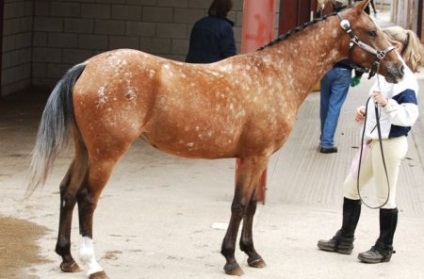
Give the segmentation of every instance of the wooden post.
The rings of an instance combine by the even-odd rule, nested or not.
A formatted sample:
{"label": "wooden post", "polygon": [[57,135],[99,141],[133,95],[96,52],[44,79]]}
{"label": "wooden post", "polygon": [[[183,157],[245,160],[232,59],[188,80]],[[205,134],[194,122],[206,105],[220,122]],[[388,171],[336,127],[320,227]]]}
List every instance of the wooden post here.
{"label": "wooden post", "polygon": [[[275,26],[274,28],[276,7],[275,0],[244,0],[243,7],[242,41],[241,42],[241,52],[244,53],[254,51],[269,42],[275,38]],[[261,177],[258,193],[258,201],[265,203],[266,180],[267,172],[266,169]],[[237,158],[236,163],[236,182],[238,177],[241,160]]]}

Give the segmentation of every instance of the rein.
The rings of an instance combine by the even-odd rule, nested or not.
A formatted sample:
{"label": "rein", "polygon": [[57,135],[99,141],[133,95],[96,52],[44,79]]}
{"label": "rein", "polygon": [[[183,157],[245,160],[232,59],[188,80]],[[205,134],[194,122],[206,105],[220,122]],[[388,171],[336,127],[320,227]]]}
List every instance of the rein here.
{"label": "rein", "polygon": [[376,56],[377,59],[373,64],[369,74],[369,79],[374,76],[377,72],[380,66],[381,62],[389,52],[395,49],[395,47],[394,46],[390,46],[384,50],[378,50],[371,46],[363,42],[354,34],[350,24],[349,20],[345,19],[341,13],[340,11],[337,15],[341,21],[340,24],[341,28],[347,32],[351,39],[350,40],[349,49],[352,49],[355,45],[368,52]]}
{"label": "rein", "polygon": [[[373,130],[377,128],[379,143],[381,155],[387,183],[387,189],[388,191],[386,199],[383,204],[374,207],[367,204],[362,197],[360,191],[359,183],[360,175],[360,171],[362,162],[363,148],[365,135],[368,111],[368,105],[372,97],[368,97],[365,107],[365,116],[363,129],[361,139],[361,144],[359,158],[358,166],[357,183],[357,191],[361,201],[366,206],[371,209],[379,209],[387,204],[390,196],[390,185],[384,152],[381,132],[380,117],[378,105],[375,101],[374,105],[376,117],[376,126]],[[377,76],[378,88],[380,88],[379,78]]]}

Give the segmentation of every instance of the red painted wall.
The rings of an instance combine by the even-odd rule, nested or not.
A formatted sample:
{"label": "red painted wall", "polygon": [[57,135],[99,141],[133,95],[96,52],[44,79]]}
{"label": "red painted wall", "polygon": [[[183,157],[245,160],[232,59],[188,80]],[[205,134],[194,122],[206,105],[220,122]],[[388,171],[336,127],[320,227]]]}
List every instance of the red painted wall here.
{"label": "red painted wall", "polygon": [[242,35],[241,50],[243,53],[253,51],[274,39],[275,14],[276,10],[275,0],[244,0],[243,13]]}
{"label": "red painted wall", "polygon": [[280,0],[280,8],[279,13],[280,11],[279,26],[279,34],[282,34],[300,25],[311,20],[311,15],[314,15],[317,9],[317,0],[299,0],[295,1],[291,0]]}
{"label": "red painted wall", "polygon": [[[244,0],[243,7],[242,41],[241,42],[241,52],[244,53],[254,51],[274,39],[274,34],[276,6],[275,0]],[[259,202],[265,202],[266,182],[267,173],[266,169],[262,175],[257,196]],[[240,159],[237,159],[236,164],[236,180],[239,174]]]}

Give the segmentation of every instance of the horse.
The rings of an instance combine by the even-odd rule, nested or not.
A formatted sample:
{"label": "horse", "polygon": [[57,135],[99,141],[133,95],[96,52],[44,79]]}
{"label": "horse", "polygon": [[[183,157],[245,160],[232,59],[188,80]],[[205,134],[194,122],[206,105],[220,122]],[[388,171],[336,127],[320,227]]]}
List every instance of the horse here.
{"label": "horse", "polygon": [[93,216],[100,196],[119,158],[124,155],[134,141],[140,138],[161,151],[188,158],[216,159],[221,158],[240,158],[241,162],[232,203],[229,225],[222,243],[221,253],[225,258],[224,273],[231,275],[242,275],[243,271],[235,258],[235,253],[238,230],[241,224],[240,249],[246,253],[248,266],[256,268],[265,267],[266,263],[254,247],[252,227],[257,204],[257,194],[259,181],[271,155],[282,147],[293,128],[299,107],[313,87],[331,66],[340,60],[346,58],[385,77],[387,81],[395,83],[403,77],[403,63],[381,30],[363,10],[368,1],[363,1],[339,13],[309,22],[279,37],[256,51],[237,55],[211,64],[190,64],[159,57],[136,50],[126,49],[111,50],[94,56],[68,70],[52,91],[43,112],[32,156],[30,178],[26,194],[31,195],[38,186],[45,184],[55,159],[72,137],[74,145],[74,155],[68,170],[60,184],[60,208],[58,237],[55,250],[62,259],[60,267],[63,272],[75,272],[80,270],[71,253],[71,224],[74,206],[78,205],[79,231],[82,238],[80,256],[83,263],[87,265],[87,275],[90,279],[109,278],[96,259],[93,242]]}

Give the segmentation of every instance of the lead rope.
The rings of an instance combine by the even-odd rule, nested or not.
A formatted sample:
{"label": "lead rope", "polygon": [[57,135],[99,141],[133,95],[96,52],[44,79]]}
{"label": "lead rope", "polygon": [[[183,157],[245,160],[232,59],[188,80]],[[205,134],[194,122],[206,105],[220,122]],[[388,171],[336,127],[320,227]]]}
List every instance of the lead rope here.
{"label": "lead rope", "polygon": [[[389,181],[387,168],[385,160],[381,131],[380,120],[380,116],[378,107],[378,103],[375,102],[374,105],[376,117],[376,127],[377,129],[380,148],[381,155],[387,183],[387,197],[385,201],[382,205],[376,206],[374,207],[367,204],[362,197],[360,191],[359,182],[363,151],[363,147],[365,135],[367,119],[368,111],[368,104],[372,97],[367,98],[365,116],[361,140],[361,145],[360,150],[358,167],[357,182],[357,191],[361,201],[364,205],[371,209],[379,209],[387,204],[390,196],[390,185]],[[377,76],[377,85],[379,91],[380,89],[380,82],[378,74]]]}

